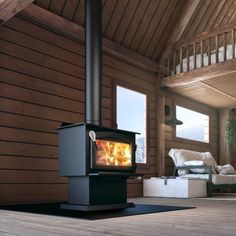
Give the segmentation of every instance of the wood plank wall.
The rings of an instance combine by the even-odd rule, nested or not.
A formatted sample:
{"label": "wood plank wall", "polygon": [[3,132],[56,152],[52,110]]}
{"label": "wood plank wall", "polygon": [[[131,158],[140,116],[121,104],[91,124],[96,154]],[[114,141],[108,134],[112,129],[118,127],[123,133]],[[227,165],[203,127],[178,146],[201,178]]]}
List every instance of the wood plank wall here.
{"label": "wood plank wall", "polygon": [[[65,201],[67,197],[67,178],[58,176],[58,168],[57,129],[63,121],[75,123],[84,121],[84,47],[78,43],[18,17],[14,17],[0,28],[0,108],[1,112],[0,119],[0,203]],[[138,172],[150,175],[156,175],[156,78],[154,74],[149,73],[111,57],[103,54],[103,126],[112,126],[112,99],[113,80],[127,82],[145,89],[148,93],[148,120],[149,128],[148,133],[149,165]],[[130,180],[128,186],[129,196],[137,196],[142,194],[142,181]]]}
{"label": "wood plank wall", "polygon": [[172,159],[168,156],[168,152],[169,152],[171,148],[184,149],[203,152],[207,151],[211,152],[217,162],[219,162],[219,157],[218,151],[219,153],[218,134],[218,114],[217,109],[214,109],[207,106],[185,98],[177,95],[168,93],[165,98],[165,104],[168,105],[173,109],[177,105],[199,112],[210,116],[210,140],[209,144],[182,139],[176,139],[175,134],[175,127],[165,125],[165,175],[173,175],[173,167],[174,167]]}

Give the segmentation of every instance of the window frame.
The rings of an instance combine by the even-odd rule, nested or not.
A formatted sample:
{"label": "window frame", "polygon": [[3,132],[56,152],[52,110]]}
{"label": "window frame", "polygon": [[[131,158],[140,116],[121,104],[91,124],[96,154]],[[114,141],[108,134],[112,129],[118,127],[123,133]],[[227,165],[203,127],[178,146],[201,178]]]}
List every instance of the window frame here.
{"label": "window frame", "polygon": [[177,137],[176,134],[177,134],[176,129],[177,128],[176,126],[173,130],[173,140],[179,142],[183,142],[194,145],[209,146],[211,145],[211,114],[200,109],[196,108],[193,106],[190,107],[190,106],[184,104],[184,105],[180,103],[176,103],[174,104],[173,104],[175,116],[176,116],[176,107],[179,106],[192,111],[200,113],[209,117],[209,141],[208,143],[206,142],[196,140],[186,139],[188,138]]}
{"label": "window frame", "polygon": [[126,82],[122,81],[118,81],[114,80],[113,83],[113,101],[112,105],[113,109],[112,116],[112,125],[115,129],[116,128],[118,127],[117,120],[117,89],[116,91],[117,86],[123,87],[123,88],[131,90],[135,92],[141,93],[145,95],[146,95],[146,163],[136,163],[137,169],[139,170],[146,169],[150,167],[150,160],[149,155],[150,151],[149,142],[149,111],[148,113],[149,107],[149,94],[147,90],[141,87],[133,85],[133,84]]}

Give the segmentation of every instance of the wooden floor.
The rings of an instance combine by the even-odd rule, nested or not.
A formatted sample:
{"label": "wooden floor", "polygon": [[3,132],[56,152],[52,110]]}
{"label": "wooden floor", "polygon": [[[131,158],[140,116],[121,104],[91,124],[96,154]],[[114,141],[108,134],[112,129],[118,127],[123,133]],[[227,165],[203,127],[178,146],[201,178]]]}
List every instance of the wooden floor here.
{"label": "wooden floor", "polygon": [[19,212],[13,212],[4,210],[0,210],[0,236],[71,236],[80,235],[84,236],[99,235],[115,235],[120,236],[136,235],[175,236],[195,236],[200,235],[211,236],[236,236],[236,194],[234,197],[227,200],[220,200],[225,198],[201,199],[183,199],[151,198],[147,198],[129,199],[137,203],[171,205],[196,206],[195,209],[167,212],[125,217],[97,220],[93,221],[64,217],[39,215]]}

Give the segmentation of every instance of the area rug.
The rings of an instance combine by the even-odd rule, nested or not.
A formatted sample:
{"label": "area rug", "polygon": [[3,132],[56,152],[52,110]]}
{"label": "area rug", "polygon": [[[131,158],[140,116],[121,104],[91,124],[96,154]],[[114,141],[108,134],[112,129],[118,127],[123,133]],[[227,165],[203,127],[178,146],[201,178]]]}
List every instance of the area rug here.
{"label": "area rug", "polygon": [[195,207],[170,206],[164,205],[151,205],[137,204],[132,208],[121,209],[117,210],[108,210],[104,211],[86,212],[80,211],[66,210],[60,209],[60,203],[48,203],[46,204],[29,204],[7,205],[0,205],[0,209],[23,212],[41,214],[58,216],[78,218],[93,220],[104,219],[118,217],[130,216],[143,214],[158,213],[170,211],[185,210],[195,208]]}

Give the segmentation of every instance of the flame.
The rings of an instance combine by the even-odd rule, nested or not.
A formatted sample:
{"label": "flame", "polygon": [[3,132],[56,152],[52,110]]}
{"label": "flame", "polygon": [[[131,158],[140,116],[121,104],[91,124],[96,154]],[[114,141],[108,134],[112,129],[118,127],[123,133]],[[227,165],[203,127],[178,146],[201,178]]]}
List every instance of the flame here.
{"label": "flame", "polygon": [[96,164],[99,165],[119,166],[131,166],[131,153],[132,153],[130,144],[117,142],[98,139],[100,140],[96,140],[96,147],[97,145],[96,152]]}

